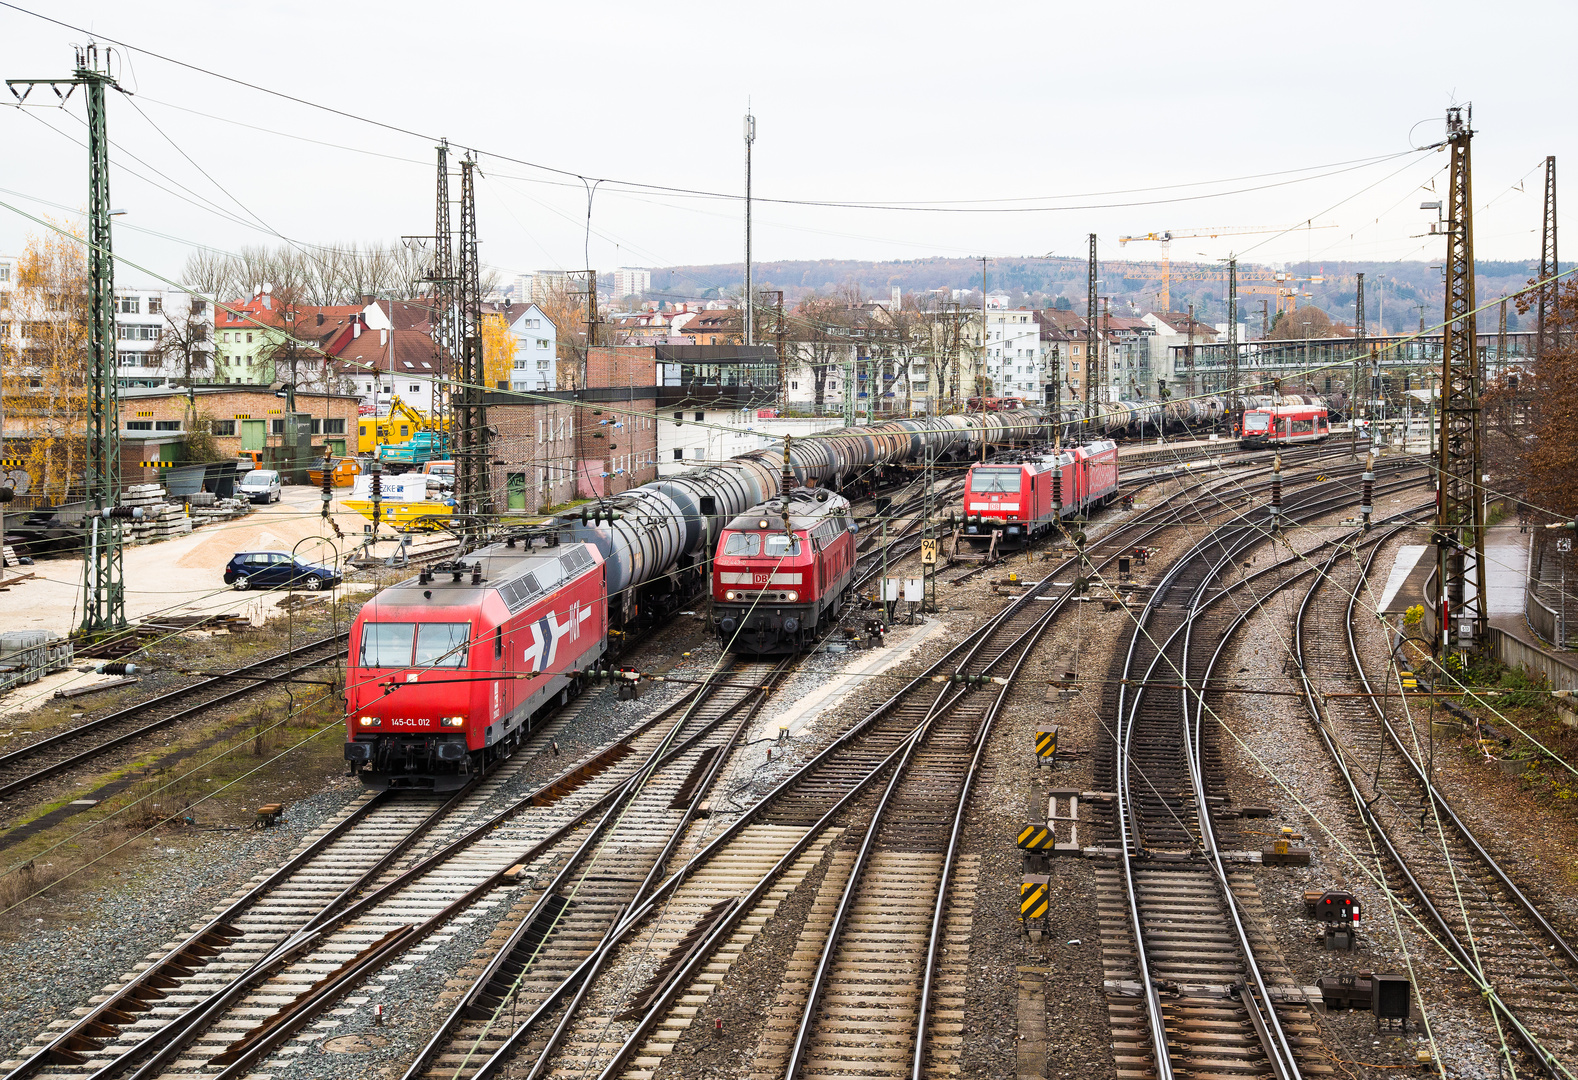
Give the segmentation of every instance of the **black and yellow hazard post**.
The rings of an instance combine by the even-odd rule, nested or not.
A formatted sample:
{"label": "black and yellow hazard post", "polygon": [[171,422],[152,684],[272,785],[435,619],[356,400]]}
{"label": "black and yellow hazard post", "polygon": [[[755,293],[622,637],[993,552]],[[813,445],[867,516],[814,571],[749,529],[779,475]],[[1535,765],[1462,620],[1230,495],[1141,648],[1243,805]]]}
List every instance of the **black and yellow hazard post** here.
{"label": "black and yellow hazard post", "polygon": [[1399,670],[1399,676],[1401,687],[1404,691],[1417,690],[1418,686],[1417,678],[1413,672],[1406,669]]}
{"label": "black and yellow hazard post", "polygon": [[1022,850],[1043,855],[1050,852],[1055,842],[1054,832],[1050,824],[1030,822],[1023,825],[1018,833],[1017,846]]}
{"label": "black and yellow hazard post", "polygon": [[1039,940],[1040,933],[1049,930],[1049,890],[1050,878],[1046,875],[1026,875],[1022,878],[1020,896],[1020,919],[1022,928],[1035,940]]}
{"label": "black and yellow hazard post", "polygon": [[1060,730],[1058,726],[1053,726],[1046,730],[1038,730],[1035,734],[1035,745],[1036,763],[1038,768],[1042,765],[1052,765],[1057,753],[1058,735]]}
{"label": "black and yellow hazard post", "polygon": [[1052,854],[1056,842],[1055,827],[1052,823],[1027,822],[1020,829],[1017,836],[1017,845],[1024,853],[1024,873],[1044,873],[1050,869],[1048,859]]}

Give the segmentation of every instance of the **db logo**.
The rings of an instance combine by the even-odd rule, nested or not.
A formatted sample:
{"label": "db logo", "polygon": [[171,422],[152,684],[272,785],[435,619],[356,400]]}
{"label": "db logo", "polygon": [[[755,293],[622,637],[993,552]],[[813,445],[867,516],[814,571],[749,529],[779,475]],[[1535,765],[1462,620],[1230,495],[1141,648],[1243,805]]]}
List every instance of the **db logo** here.
{"label": "db logo", "polygon": [[760,585],[764,585],[768,583],[769,579],[769,574],[761,573],[753,573],[753,584]]}

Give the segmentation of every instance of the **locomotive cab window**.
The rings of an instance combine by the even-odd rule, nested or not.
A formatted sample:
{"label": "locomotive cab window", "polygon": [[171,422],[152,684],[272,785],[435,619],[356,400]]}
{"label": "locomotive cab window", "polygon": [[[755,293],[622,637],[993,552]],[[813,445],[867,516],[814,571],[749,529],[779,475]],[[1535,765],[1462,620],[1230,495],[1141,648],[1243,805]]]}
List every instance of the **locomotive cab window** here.
{"label": "locomotive cab window", "polygon": [[1247,413],[1244,418],[1244,431],[1264,431],[1268,428],[1269,416],[1263,413]]}
{"label": "locomotive cab window", "polygon": [[765,536],[764,555],[779,557],[789,555],[800,555],[801,547],[798,537],[793,537],[780,533],[770,533]]}
{"label": "locomotive cab window", "polygon": [[460,668],[465,666],[465,646],[469,630],[468,623],[368,623],[363,626],[360,654],[360,666],[368,668],[405,668],[415,666],[438,666]]}
{"label": "locomotive cab window", "polygon": [[368,623],[363,626],[361,645],[360,666],[370,668],[410,667],[416,624],[404,623]]}
{"label": "locomotive cab window", "polygon": [[467,623],[427,623],[417,625],[415,649],[415,666],[463,667],[466,661],[465,648],[469,627]]}
{"label": "locomotive cab window", "polygon": [[1021,470],[1014,468],[977,468],[972,470],[970,489],[972,493],[1016,493],[1020,492]]}
{"label": "locomotive cab window", "polygon": [[761,551],[761,534],[734,532],[726,535],[723,554],[730,556],[740,556],[745,557],[759,555]]}

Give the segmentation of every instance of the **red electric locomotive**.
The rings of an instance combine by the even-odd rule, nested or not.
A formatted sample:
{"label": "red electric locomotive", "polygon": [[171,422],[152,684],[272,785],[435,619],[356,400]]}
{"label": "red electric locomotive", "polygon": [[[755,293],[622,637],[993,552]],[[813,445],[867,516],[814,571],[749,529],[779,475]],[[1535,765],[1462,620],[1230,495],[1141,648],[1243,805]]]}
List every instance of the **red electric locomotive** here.
{"label": "red electric locomotive", "polygon": [[1302,403],[1246,409],[1243,414],[1241,445],[1247,447],[1275,446],[1324,441],[1330,434],[1328,411],[1324,404]]}
{"label": "red electric locomotive", "polygon": [[825,628],[838,616],[852,582],[856,563],[855,528],[848,500],[826,489],[798,488],[734,517],[719,537],[712,577],[714,611],[725,650],[762,654],[794,652],[811,647]]}
{"label": "red electric locomotive", "polygon": [[1083,516],[1113,500],[1118,489],[1118,456],[1115,442],[1102,440],[1061,452],[1055,459],[1052,454],[1036,455],[1015,463],[984,463],[971,466],[963,499],[963,515],[959,535],[960,540],[987,542],[999,532],[998,549],[1022,547],[1032,538],[1049,530],[1058,515],[1054,513],[1052,486],[1054,470],[1061,474],[1061,517]]}
{"label": "red electric locomotive", "polygon": [[529,551],[502,544],[480,549],[460,568],[428,572],[384,590],[362,608],[351,628],[346,698],[348,727],[345,758],[368,786],[445,791],[459,788],[491,758],[509,755],[540,714],[567,699],[577,673],[601,658],[606,650],[607,610],[603,560],[591,544],[577,543]]}

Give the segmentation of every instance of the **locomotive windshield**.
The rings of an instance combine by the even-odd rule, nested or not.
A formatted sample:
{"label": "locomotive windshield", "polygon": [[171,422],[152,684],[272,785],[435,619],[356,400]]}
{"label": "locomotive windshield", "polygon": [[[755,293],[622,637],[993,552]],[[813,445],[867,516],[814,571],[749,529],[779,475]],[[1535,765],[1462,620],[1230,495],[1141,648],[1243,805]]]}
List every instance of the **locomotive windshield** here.
{"label": "locomotive windshield", "polygon": [[723,554],[729,556],[752,556],[759,555],[761,550],[761,534],[734,532],[726,535]]}
{"label": "locomotive windshield", "polygon": [[465,649],[469,627],[468,623],[367,623],[363,626],[359,666],[370,668],[404,668],[416,666],[464,667]]}
{"label": "locomotive windshield", "polygon": [[797,537],[793,538],[783,533],[732,532],[725,534],[722,552],[724,556],[753,557],[763,555],[774,557],[800,554],[801,546]]}
{"label": "locomotive windshield", "polygon": [[1017,468],[984,468],[978,467],[972,470],[970,490],[974,493],[1016,493],[1020,492],[1021,470]]}
{"label": "locomotive windshield", "polygon": [[1268,414],[1261,412],[1247,412],[1244,417],[1244,431],[1263,431],[1267,430],[1270,418]]}

